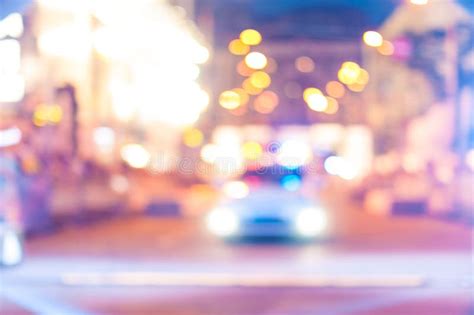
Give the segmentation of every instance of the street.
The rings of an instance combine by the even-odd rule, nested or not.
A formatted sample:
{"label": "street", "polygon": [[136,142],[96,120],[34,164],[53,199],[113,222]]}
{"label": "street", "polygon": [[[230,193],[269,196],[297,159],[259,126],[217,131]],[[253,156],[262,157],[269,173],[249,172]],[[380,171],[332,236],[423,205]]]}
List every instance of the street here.
{"label": "street", "polygon": [[474,0],[67,0],[0,0],[0,315],[97,315],[474,315]]}
{"label": "street", "polygon": [[137,215],[121,216],[94,223],[88,226],[69,226],[49,235],[37,236],[27,241],[27,259],[20,266],[2,270],[2,314],[273,314],[398,314],[437,315],[472,314],[473,267],[471,249],[472,230],[456,223],[444,222],[422,217],[378,217],[363,213],[356,204],[332,203],[334,233],[330,240],[303,243],[281,240],[251,241],[227,243],[214,238],[205,231],[199,219],[168,218]]}

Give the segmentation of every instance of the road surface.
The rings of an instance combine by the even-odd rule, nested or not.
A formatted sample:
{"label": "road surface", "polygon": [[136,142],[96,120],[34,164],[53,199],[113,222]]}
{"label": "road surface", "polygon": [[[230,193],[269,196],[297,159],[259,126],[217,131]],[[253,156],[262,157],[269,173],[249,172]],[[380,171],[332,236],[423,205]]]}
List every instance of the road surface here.
{"label": "road surface", "polygon": [[240,315],[260,314],[277,315],[340,315],[344,314],[359,315],[387,314],[402,315],[472,315],[473,282],[472,229],[455,222],[445,222],[425,217],[377,217],[366,214],[354,204],[340,203],[331,205],[334,216],[333,238],[329,241],[304,243],[273,241],[227,244],[208,235],[199,219],[167,218],[136,215],[112,218],[84,226],[69,226],[49,235],[38,236],[27,241],[27,258],[23,264],[14,268],[1,270],[1,285],[0,306],[1,314],[91,314]]}

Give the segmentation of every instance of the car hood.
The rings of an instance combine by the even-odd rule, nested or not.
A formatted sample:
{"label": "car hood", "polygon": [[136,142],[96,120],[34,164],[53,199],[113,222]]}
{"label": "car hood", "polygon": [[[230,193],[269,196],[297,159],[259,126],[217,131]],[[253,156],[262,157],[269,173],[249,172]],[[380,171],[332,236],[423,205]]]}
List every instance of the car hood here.
{"label": "car hood", "polygon": [[237,212],[240,217],[276,217],[287,218],[292,217],[303,208],[313,207],[317,204],[312,200],[296,192],[290,192],[286,190],[274,187],[267,187],[260,189],[252,190],[247,197],[240,199],[228,199],[222,202],[222,206],[230,208]]}

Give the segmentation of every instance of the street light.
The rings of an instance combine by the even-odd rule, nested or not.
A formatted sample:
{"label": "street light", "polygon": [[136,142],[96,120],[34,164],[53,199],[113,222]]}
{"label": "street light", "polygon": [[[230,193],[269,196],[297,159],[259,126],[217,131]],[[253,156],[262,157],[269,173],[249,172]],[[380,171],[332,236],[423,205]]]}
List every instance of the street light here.
{"label": "street light", "polygon": [[308,96],[307,104],[310,109],[314,111],[320,112],[324,112],[327,108],[328,106],[328,101],[326,97],[324,95],[320,94],[313,94]]}
{"label": "street light", "polygon": [[230,90],[222,92],[219,98],[219,103],[223,108],[228,109],[235,109],[241,105],[241,100],[240,96],[237,92]]}
{"label": "street light", "polygon": [[411,3],[415,5],[424,5],[428,4],[429,0],[410,0],[410,4]]}
{"label": "street light", "polygon": [[267,64],[267,59],[265,55],[259,52],[250,52],[245,58],[245,62],[248,67],[252,69],[259,70],[264,68]]}
{"label": "street light", "polygon": [[323,93],[319,89],[312,87],[308,87],[310,88],[306,88],[303,92],[303,98],[307,103],[311,95],[317,94],[322,95]]}
{"label": "street light", "polygon": [[229,43],[228,48],[231,53],[235,55],[245,55],[250,51],[250,47],[242,42],[240,39],[234,39]]}
{"label": "street light", "polygon": [[258,72],[254,72],[250,77],[250,81],[252,85],[260,89],[264,89],[271,85],[271,79],[269,75],[266,73],[262,71],[256,71]]}
{"label": "street light", "polygon": [[383,43],[383,36],[379,33],[375,31],[366,31],[363,35],[363,40],[365,43],[367,45],[371,47],[380,47]]}
{"label": "street light", "polygon": [[253,29],[247,29],[243,31],[242,31],[240,35],[240,38],[243,43],[247,45],[258,45],[262,41],[262,37],[260,33],[257,31]]}

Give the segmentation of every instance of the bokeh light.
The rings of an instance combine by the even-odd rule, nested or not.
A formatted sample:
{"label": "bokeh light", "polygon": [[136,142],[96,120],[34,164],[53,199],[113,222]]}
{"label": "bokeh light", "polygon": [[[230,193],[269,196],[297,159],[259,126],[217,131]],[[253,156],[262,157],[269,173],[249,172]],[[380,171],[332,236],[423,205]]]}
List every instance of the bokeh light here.
{"label": "bokeh light", "polygon": [[183,136],[183,143],[187,146],[193,148],[197,147],[201,145],[204,139],[203,133],[198,129],[196,128],[189,128],[184,131]]}
{"label": "bokeh light", "polygon": [[37,106],[33,114],[33,122],[36,126],[41,127],[49,124],[50,125],[58,124],[62,120],[63,116],[63,111],[60,105],[54,105],[42,104]]}
{"label": "bokeh light", "polygon": [[354,92],[361,92],[365,89],[365,85],[363,84],[356,83],[352,83],[352,84],[347,85],[348,89]]}
{"label": "bokeh light", "polygon": [[358,76],[355,83],[362,85],[366,85],[369,81],[370,76],[367,70],[361,68]]}
{"label": "bokeh light", "polygon": [[324,162],[324,168],[329,174],[338,176],[346,180],[350,180],[354,179],[357,175],[355,170],[350,163],[349,163],[343,158],[339,156],[329,156]]}
{"label": "bokeh light", "polygon": [[204,47],[199,45],[199,46],[194,47],[193,52],[193,62],[197,64],[203,64],[207,62],[209,60],[210,54],[208,49]]}
{"label": "bokeh light", "polygon": [[14,38],[18,38],[23,34],[24,28],[23,22],[23,18],[21,14],[14,12],[16,13],[12,13],[0,20],[0,38],[3,38],[8,36]]}
{"label": "bokeh light", "polygon": [[251,75],[255,70],[248,67],[244,61],[240,61],[237,65],[236,68],[237,72],[242,76],[247,77]]}
{"label": "bokeh light", "polygon": [[220,96],[219,97],[219,103],[223,108],[228,109],[234,109],[240,106],[241,102],[239,94],[236,92],[231,90],[227,90],[227,91],[222,92]]}
{"label": "bokeh light", "polygon": [[343,83],[348,84],[352,84],[356,82],[360,74],[360,67],[357,63],[349,61],[343,63],[339,71],[338,72],[338,79]]}
{"label": "bokeh light", "polygon": [[389,56],[393,55],[395,51],[395,47],[394,46],[390,41],[384,40],[382,45],[378,47],[377,46],[377,51],[381,54],[385,56]]}
{"label": "bokeh light", "polygon": [[249,193],[249,188],[247,184],[245,182],[241,181],[231,181],[224,184],[223,189],[224,194],[228,197],[236,199],[241,199],[246,197]]}
{"label": "bokeh light", "polygon": [[429,0],[409,0],[411,4],[418,5],[424,5],[428,4]]}
{"label": "bokeh light", "polygon": [[253,86],[257,88],[264,89],[271,85],[271,79],[269,75],[265,72],[261,71],[255,71],[250,77],[250,81]]}
{"label": "bokeh light", "polygon": [[262,146],[258,143],[253,141],[248,141],[250,142],[245,142],[242,146],[242,154],[245,159],[250,160],[255,160],[259,159],[262,155],[263,154],[263,150]]}
{"label": "bokeh light", "polygon": [[344,85],[337,81],[329,81],[326,85],[326,93],[330,96],[336,98],[342,98],[345,94],[345,89]]}
{"label": "bokeh light", "polygon": [[323,93],[319,89],[312,87],[308,87],[310,88],[306,88],[303,93],[303,98],[307,103],[308,101],[310,96],[316,94],[322,95]]}
{"label": "bokeh light", "polygon": [[246,106],[239,106],[238,108],[231,110],[230,111],[231,114],[235,116],[241,116],[245,115],[248,111],[248,107]]}
{"label": "bokeh light", "polygon": [[122,147],[120,151],[121,156],[124,161],[130,166],[134,168],[144,168],[148,166],[151,160],[151,156],[149,152],[140,144],[127,144]]}
{"label": "bokeh light", "polygon": [[21,60],[22,54],[20,41],[13,39],[4,39],[0,41],[0,56],[2,62],[0,67],[3,75],[8,74],[15,74],[19,72],[21,68]]}
{"label": "bokeh light", "polygon": [[279,102],[279,98],[277,94],[275,92],[271,91],[265,91],[257,97],[254,102],[254,109],[258,112],[263,114],[267,114],[273,112],[274,108],[275,109]]}
{"label": "bokeh light", "polygon": [[229,43],[228,48],[231,53],[235,55],[245,55],[250,51],[250,47],[242,42],[240,39],[234,39]]}
{"label": "bokeh light", "polygon": [[365,44],[371,47],[378,47],[382,45],[383,43],[383,36],[379,33],[375,31],[366,31],[363,35],[363,40]]}
{"label": "bokeh light", "polygon": [[242,84],[243,89],[250,95],[257,95],[261,93],[262,91],[262,89],[255,86],[253,84],[250,78],[249,78],[245,80],[244,81]]}
{"label": "bokeh light", "polygon": [[327,109],[328,105],[328,101],[326,97],[324,95],[320,94],[312,94],[308,96],[307,103],[308,106],[311,110],[319,112],[323,112]]}
{"label": "bokeh light", "polygon": [[109,181],[109,185],[112,190],[117,193],[122,194],[126,193],[129,189],[130,187],[130,183],[126,176],[119,174],[115,174],[111,176]]}
{"label": "bokeh light", "polygon": [[278,151],[277,160],[279,164],[288,168],[292,169],[297,168],[310,162],[312,158],[312,152],[311,148],[309,144],[303,141],[295,139],[290,139],[283,142]]}
{"label": "bokeh light", "polygon": [[250,53],[246,55],[245,60],[246,65],[251,69],[260,70],[266,67],[267,63],[267,59],[265,55],[263,53],[257,52],[250,52]]}
{"label": "bokeh light", "polygon": [[337,113],[337,112],[339,108],[339,104],[338,102],[335,98],[331,97],[326,97],[327,101],[327,108],[323,111],[327,114],[331,114],[330,115]]}
{"label": "bokeh light", "polygon": [[204,162],[212,164],[218,156],[219,152],[218,146],[214,144],[206,144],[201,148],[200,155],[201,158]]}
{"label": "bokeh light", "polygon": [[262,36],[261,35],[257,30],[251,29],[246,29],[240,33],[240,39],[244,44],[253,46],[256,45],[260,44],[262,40]]}
{"label": "bokeh light", "polygon": [[95,144],[100,151],[109,151],[113,150],[115,144],[116,138],[115,132],[112,128],[103,126],[101,127],[94,128],[93,133],[93,140]]}
{"label": "bokeh light", "polygon": [[299,71],[303,73],[309,73],[314,71],[315,67],[314,61],[309,57],[307,56],[300,56],[302,57],[298,57],[295,61],[295,68]]}
{"label": "bokeh light", "polygon": [[239,98],[240,104],[240,106],[243,106],[247,104],[249,100],[249,96],[247,92],[244,89],[240,88],[235,88],[231,90],[238,94],[240,99]]}
{"label": "bokeh light", "polygon": [[281,184],[283,187],[284,188],[289,191],[296,191],[301,187],[302,183],[302,182],[301,178],[297,175],[285,175],[281,180]]}
{"label": "bokeh light", "polygon": [[2,148],[16,145],[20,143],[22,139],[22,133],[19,127],[13,127],[12,128],[4,129],[0,129],[0,148]]}

